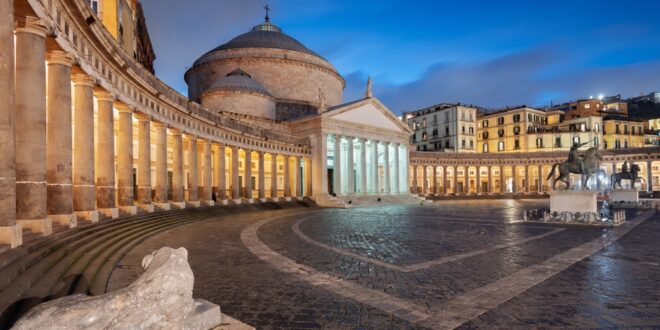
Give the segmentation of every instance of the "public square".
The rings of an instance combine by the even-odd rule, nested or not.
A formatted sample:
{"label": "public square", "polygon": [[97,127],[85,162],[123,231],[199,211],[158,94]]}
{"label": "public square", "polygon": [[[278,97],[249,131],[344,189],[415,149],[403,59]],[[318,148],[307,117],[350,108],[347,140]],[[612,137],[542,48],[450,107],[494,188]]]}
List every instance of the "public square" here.
{"label": "public square", "polygon": [[194,296],[206,299],[221,306],[222,312],[258,328],[379,328],[490,328],[569,327],[573,328],[656,327],[660,325],[660,281],[658,277],[660,254],[655,233],[660,229],[660,217],[639,211],[627,212],[632,220],[617,228],[605,228],[519,223],[523,210],[547,206],[547,200],[439,201],[423,206],[385,206],[340,210],[336,209],[306,208],[254,212],[215,218],[173,228],[147,239],[129,252],[115,267],[109,281],[108,290],[125,287],[142,273],[141,258],[161,246],[186,247],[195,277]]}

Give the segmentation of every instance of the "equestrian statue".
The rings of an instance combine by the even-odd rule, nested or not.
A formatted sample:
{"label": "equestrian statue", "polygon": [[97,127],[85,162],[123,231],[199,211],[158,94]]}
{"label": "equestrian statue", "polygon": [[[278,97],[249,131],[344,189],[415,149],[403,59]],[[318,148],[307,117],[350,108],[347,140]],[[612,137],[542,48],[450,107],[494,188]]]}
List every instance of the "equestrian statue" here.
{"label": "equestrian statue", "polygon": [[601,173],[605,174],[603,170],[600,167],[600,163],[603,159],[599,152],[597,147],[592,147],[586,150],[581,156],[578,149],[589,144],[589,141],[581,144],[575,143],[571,146],[567,161],[560,163],[555,163],[552,168],[547,179],[548,180],[554,177],[556,169],[559,168],[559,176],[553,180],[553,189],[556,189],[556,184],[559,180],[566,184],[565,190],[570,188],[569,174],[582,174],[582,189],[588,189],[587,183],[588,183],[592,175]]}
{"label": "equestrian statue", "polygon": [[640,169],[639,165],[633,163],[630,167],[630,170],[628,170],[628,163],[629,162],[625,161],[622,167],[622,171],[611,175],[610,179],[612,189],[616,189],[617,185],[622,190],[621,181],[624,180],[630,180],[630,184],[633,189],[636,182],[640,180],[646,181],[644,178],[639,176]]}

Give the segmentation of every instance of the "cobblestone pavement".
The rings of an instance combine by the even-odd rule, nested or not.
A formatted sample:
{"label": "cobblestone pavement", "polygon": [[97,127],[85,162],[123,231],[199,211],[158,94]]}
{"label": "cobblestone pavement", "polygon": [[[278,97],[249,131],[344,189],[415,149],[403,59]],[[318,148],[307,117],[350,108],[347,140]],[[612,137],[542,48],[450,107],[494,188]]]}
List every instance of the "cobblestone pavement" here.
{"label": "cobblestone pavement", "polygon": [[545,206],[544,200],[444,201],[430,206],[390,206],[343,210],[313,208],[242,214],[179,227],[152,237],[130,252],[113,273],[109,285],[110,290],[125,286],[141,274],[141,257],[162,245],[187,247],[195,277],[195,296],[220,304],[224,313],[259,328],[449,328],[459,326],[471,328],[562,327],[618,327],[627,326],[660,327],[660,249],[656,243],[660,227],[660,215],[643,222],[631,222],[616,229],[508,223],[520,219],[523,209]]}

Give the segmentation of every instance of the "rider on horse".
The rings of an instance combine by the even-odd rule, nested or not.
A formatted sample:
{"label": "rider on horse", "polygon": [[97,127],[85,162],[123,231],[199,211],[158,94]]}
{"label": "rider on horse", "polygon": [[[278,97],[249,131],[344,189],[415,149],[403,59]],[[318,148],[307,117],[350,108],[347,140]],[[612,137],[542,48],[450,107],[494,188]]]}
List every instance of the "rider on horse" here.
{"label": "rider on horse", "polygon": [[578,149],[589,144],[589,142],[586,142],[581,144],[575,143],[571,146],[568,157],[567,161],[571,169],[573,169],[578,170],[581,165],[579,161],[581,160]]}

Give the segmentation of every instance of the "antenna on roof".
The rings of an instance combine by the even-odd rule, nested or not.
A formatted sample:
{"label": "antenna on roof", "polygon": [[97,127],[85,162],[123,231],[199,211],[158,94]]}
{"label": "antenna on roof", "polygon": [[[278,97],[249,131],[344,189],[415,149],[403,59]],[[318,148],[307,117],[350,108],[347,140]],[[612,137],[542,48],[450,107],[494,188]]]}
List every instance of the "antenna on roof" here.
{"label": "antenna on roof", "polygon": [[265,22],[270,22],[269,11],[270,13],[271,9],[267,3],[263,8],[266,11]]}

